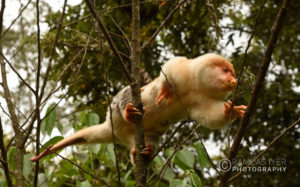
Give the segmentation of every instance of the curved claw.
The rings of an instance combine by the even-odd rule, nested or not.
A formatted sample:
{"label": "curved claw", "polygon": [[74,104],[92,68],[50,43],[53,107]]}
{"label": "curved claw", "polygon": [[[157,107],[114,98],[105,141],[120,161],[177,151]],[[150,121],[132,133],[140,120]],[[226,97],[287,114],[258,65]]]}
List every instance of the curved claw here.
{"label": "curved claw", "polygon": [[239,119],[243,118],[247,108],[247,106],[243,105],[239,105],[241,106],[234,106],[233,111],[234,109],[234,114],[239,118],[241,118]]}
{"label": "curved claw", "polygon": [[[124,119],[128,122],[133,122],[136,117],[139,116],[143,115],[143,113],[139,110],[131,103],[128,103],[125,108],[123,113],[124,117]],[[145,108],[143,108],[143,112],[145,111]]]}
{"label": "curved claw", "polygon": [[[148,144],[146,146],[140,153],[145,158],[146,162],[148,162],[152,161],[153,156],[154,152],[154,150],[152,146]],[[133,160],[132,160],[135,165],[135,157],[136,151],[135,147],[131,149],[131,153]]]}
{"label": "curved claw", "polygon": [[[244,115],[247,108],[247,106],[243,105],[239,105],[241,106],[234,106],[233,109],[233,119],[237,118],[237,117],[241,119],[241,117],[242,119]],[[225,109],[225,114],[226,118],[229,118],[230,116],[230,111],[232,107],[232,103],[229,99],[228,101],[224,103]]]}

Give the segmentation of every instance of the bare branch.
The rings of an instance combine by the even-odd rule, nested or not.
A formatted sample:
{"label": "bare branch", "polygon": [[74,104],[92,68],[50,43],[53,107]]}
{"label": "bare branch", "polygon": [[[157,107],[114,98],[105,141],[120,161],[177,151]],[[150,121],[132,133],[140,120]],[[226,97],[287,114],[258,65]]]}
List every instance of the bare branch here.
{"label": "bare branch", "polygon": [[[300,120],[299,118],[298,120],[293,123],[283,131],[270,142],[266,149],[262,151],[256,156],[255,157],[246,167],[252,166],[260,157],[270,149],[273,144],[277,142],[277,140],[278,140],[287,133],[287,132],[298,124],[299,124]],[[242,174],[245,172],[241,171],[240,172],[229,179],[228,182],[231,182],[237,178]]]}
{"label": "bare branch", "polygon": [[[136,106],[143,114],[143,107],[141,99],[140,84],[141,80],[140,73],[140,59],[141,51],[139,38],[140,32],[140,4],[139,0],[132,0],[132,36],[131,51],[132,73],[132,80],[131,84],[132,100],[133,105]],[[136,168],[135,173],[136,187],[142,187],[146,186],[147,174],[147,164],[143,157],[140,153],[145,147],[144,130],[143,125],[143,121],[142,116],[137,116],[134,122],[134,133],[135,147],[136,151],[135,158]]]}
{"label": "bare branch", "polygon": [[[36,3],[36,8],[37,14],[36,12],[37,24],[37,46],[38,56],[36,80],[35,98],[36,100],[36,120],[37,124],[36,137],[36,154],[39,154],[40,152],[39,142],[40,140],[40,127],[41,123],[40,110],[39,105],[40,107],[40,98],[41,100],[39,93],[40,80],[41,62],[41,50],[40,31],[40,25],[39,21],[40,17],[39,6],[39,0],[37,0]],[[35,164],[34,183],[34,187],[37,187],[38,185],[38,178],[39,166],[39,162],[38,160]]]}
{"label": "bare branch", "polygon": [[20,17],[25,9],[26,9],[31,2],[33,0],[29,0],[27,4],[23,7],[19,13],[19,14],[12,22],[7,29],[3,32],[2,37],[6,36],[5,35],[15,23]]}
{"label": "bare branch", "polygon": [[[262,11],[266,2],[266,0],[264,0],[260,7],[260,9],[256,18],[255,22],[253,26],[252,31],[248,40],[248,42],[242,59],[240,72],[239,73],[237,77],[238,82],[236,87],[235,90],[232,102],[232,107],[233,105],[234,106],[238,95],[238,91],[240,83],[240,79],[238,78],[241,78],[244,70],[244,68],[246,65],[246,57],[251,44],[252,39],[254,35],[254,33],[258,24]],[[227,134],[228,140],[228,147],[230,147],[230,141],[231,124],[230,122],[233,116],[233,107],[230,110],[229,126]]]}
{"label": "bare branch", "polygon": [[29,88],[32,93],[35,93],[35,91],[22,77],[19,73],[13,66],[9,60],[5,57],[3,53],[0,53],[1,57],[3,58],[13,71],[24,84]]}
{"label": "bare branch", "polygon": [[196,133],[198,135],[200,142],[202,145],[209,161],[215,171],[220,175],[221,175],[220,171],[218,170],[216,166],[211,159],[207,151],[206,147],[205,147],[201,137],[199,133],[198,132],[197,130]]}
{"label": "bare branch", "polygon": [[116,146],[116,140],[114,130],[114,124],[112,114],[113,113],[110,100],[109,97],[109,93],[108,78],[107,69],[105,75],[106,89],[106,93],[107,91],[106,97],[108,104],[110,113],[109,111],[109,114],[112,131],[113,144],[114,146],[113,148],[115,156],[116,166],[118,174],[118,180],[119,186],[122,186],[121,179],[119,164],[117,153]]}
{"label": "bare branch", "polygon": [[[250,118],[251,115],[254,110],[255,105],[257,101],[258,95],[260,91],[262,88],[266,73],[268,69],[271,60],[271,56],[273,52],[279,33],[283,25],[284,20],[287,12],[287,8],[290,2],[290,0],[284,0],[276,19],[269,39],[267,47],[265,51],[264,56],[260,65],[256,81],[256,84],[250,98],[246,112],[243,119],[241,121],[235,136],[233,144],[230,150],[228,158],[231,160],[235,157],[239,149],[239,146],[242,139],[246,131]],[[222,177],[221,175],[220,187],[227,186],[228,181],[227,180],[228,177],[231,171],[230,169],[227,173],[226,171]]]}
{"label": "bare branch", "polygon": [[125,39],[124,40],[125,47],[126,45],[129,50],[130,51],[131,50],[130,41],[126,34],[122,29],[113,18],[113,17],[110,16],[110,18],[114,24],[123,35]]}
{"label": "bare branch", "polygon": [[5,175],[7,184],[10,187],[12,187],[12,181],[10,177],[9,166],[8,168],[7,157],[7,152],[5,148],[5,146],[3,141],[4,139],[3,134],[2,121],[0,117],[0,147],[2,160],[1,161]]}
{"label": "bare branch", "polygon": [[[12,125],[15,132],[18,131],[18,124],[19,124],[15,109],[14,110],[14,105],[8,85],[6,71],[6,66],[5,68],[6,63],[4,61],[4,57],[2,49],[2,37],[3,21],[3,17],[5,6],[5,0],[2,0],[1,6],[0,17],[0,57],[1,69],[2,81],[2,85],[4,92],[4,96],[12,121]],[[16,185],[19,187],[23,187],[24,185],[23,170],[23,161],[24,147],[22,143],[23,134],[19,134],[16,138],[16,151],[14,156],[15,160],[15,166],[16,164],[15,171],[15,175]]]}
{"label": "bare branch", "polygon": [[192,137],[193,134],[197,131],[200,126],[199,124],[198,126],[196,126],[190,134],[182,141],[177,145],[174,151],[168,159],[162,168],[158,175],[159,177],[156,187],[158,186],[160,182],[164,175],[168,165],[169,165],[172,159],[175,155],[180,149],[183,144]]}
{"label": "bare branch", "polygon": [[62,14],[59,21],[58,26],[54,40],[51,48],[49,61],[48,64],[47,69],[46,71],[44,80],[42,86],[40,96],[41,100],[43,97],[44,92],[48,79],[49,75],[52,65],[53,57],[54,59],[55,48],[57,44],[58,39],[62,26],[65,13],[65,11],[67,4],[67,0],[65,0],[64,3],[63,7]]}
{"label": "bare branch", "polygon": [[124,62],[117,49],[109,33],[106,28],[102,22],[95,9],[90,0],[85,0],[87,5],[93,16],[96,21],[101,29],[105,37],[109,44],[109,45],[117,59],[122,70],[129,82],[131,82],[131,77],[129,72],[126,67]]}
{"label": "bare branch", "polygon": [[186,0],[181,0],[177,6],[173,9],[163,21],[161,24],[154,33],[149,39],[142,47],[142,50],[150,44],[155,38],[161,30],[165,25],[167,22],[172,16],[178,8],[182,5],[183,5],[184,2],[186,2]]}
{"label": "bare branch", "polygon": [[82,171],[90,176],[94,179],[100,182],[106,186],[111,186],[108,184],[103,180],[96,177],[96,176],[89,172],[84,169],[77,164],[72,161],[71,160],[64,157],[56,152],[49,149],[49,146],[48,148],[46,147],[38,141],[37,141],[29,134],[28,134],[26,130],[24,130],[19,124],[20,130],[21,131],[29,137],[35,142],[36,142],[42,147],[46,149],[50,152],[69,162],[73,165],[75,166]]}
{"label": "bare branch", "polygon": [[206,0],[205,5],[206,5],[211,18],[213,22],[213,27],[215,28],[216,36],[217,36],[216,40],[218,40],[223,37],[222,29],[220,28],[219,24],[219,20],[216,9],[215,8],[211,1],[212,0]]}

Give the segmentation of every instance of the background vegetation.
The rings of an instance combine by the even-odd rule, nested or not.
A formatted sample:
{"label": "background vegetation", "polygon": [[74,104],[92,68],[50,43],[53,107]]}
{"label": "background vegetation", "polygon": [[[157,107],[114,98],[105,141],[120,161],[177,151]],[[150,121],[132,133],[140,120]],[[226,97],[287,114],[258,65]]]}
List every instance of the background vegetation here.
{"label": "background vegetation", "polygon": [[[77,5],[67,5],[60,32],[56,35],[62,14],[62,8],[55,13],[46,2],[40,2],[41,22],[45,28],[41,36],[41,81],[47,77],[44,97],[45,101],[41,106],[41,139],[45,146],[53,144],[72,132],[104,121],[108,104],[106,94],[111,98],[128,83],[118,65],[117,61],[84,2]],[[152,77],[158,76],[162,64],[171,56],[185,56],[193,58],[208,52],[215,52],[227,57],[234,64],[236,72],[240,72],[242,59],[251,32],[262,4],[262,0],[236,1],[217,0],[213,1],[190,0],[185,2],[174,14],[156,38],[143,51],[141,55],[142,68]],[[12,25],[4,24],[1,37],[1,52],[24,80],[18,79],[6,60],[1,61],[2,70],[5,63],[9,78],[8,82],[17,122],[13,117],[8,105],[2,78],[0,91],[1,113],[3,135],[1,139],[3,144],[0,173],[0,187],[9,185],[4,175],[6,159],[13,185],[17,184],[18,177],[23,179],[23,186],[33,186],[35,165],[28,160],[35,153],[36,125],[36,116],[32,113],[36,105],[34,94],[24,82],[36,88],[36,71],[38,67],[38,56],[35,1],[19,1],[22,5],[19,10],[20,15]],[[271,141],[287,127],[300,118],[300,76],[299,72],[300,56],[300,21],[299,17],[300,1],[292,1],[293,5],[289,8],[287,17],[276,45],[263,89],[260,94],[237,157],[245,160],[252,159],[269,145]],[[165,163],[184,138],[188,137],[193,128],[193,124],[187,121],[167,143],[160,154],[154,159],[149,168],[148,179],[150,186],[154,186],[160,178],[160,186],[217,186],[219,182],[219,174],[214,170],[210,160],[218,166],[219,161],[228,155],[228,133],[233,138],[239,121],[236,121],[230,128],[213,131],[201,128],[182,145],[167,167],[163,176],[160,172]],[[82,170],[87,171],[112,186],[118,186],[118,172],[120,171],[122,186],[131,186],[135,184],[132,165],[125,147],[117,145],[118,160],[115,157],[112,144],[111,145],[72,146],[63,155],[81,167],[79,168],[66,160],[49,156],[41,160],[38,173],[39,186],[97,186],[103,184]],[[299,186],[300,164],[300,133],[299,124],[281,137],[260,159],[285,159],[286,172],[247,172],[232,182],[233,186]],[[282,2],[277,0],[268,0],[264,6],[261,17],[258,21],[246,59],[236,102],[238,104],[248,103],[258,69],[274,22]],[[127,0],[108,1],[100,0],[95,2],[97,10],[122,56],[129,67],[131,24],[131,1]],[[179,1],[141,0],[141,30],[140,39],[143,44],[147,41]],[[220,150],[207,147],[208,156],[199,138],[204,139],[204,146],[212,144]],[[174,127],[161,139],[162,144],[173,133]],[[48,77],[46,71],[49,61],[52,61]],[[115,167],[117,160],[120,166],[119,171]],[[24,124],[20,132],[16,126]],[[55,50],[51,47],[56,40]]]}

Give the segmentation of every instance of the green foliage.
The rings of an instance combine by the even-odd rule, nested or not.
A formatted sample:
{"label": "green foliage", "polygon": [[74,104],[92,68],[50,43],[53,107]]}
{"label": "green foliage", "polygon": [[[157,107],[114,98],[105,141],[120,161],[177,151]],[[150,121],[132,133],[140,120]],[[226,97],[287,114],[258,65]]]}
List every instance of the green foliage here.
{"label": "green foliage", "polygon": [[45,134],[46,133],[50,136],[53,129],[55,125],[56,115],[56,108],[55,110],[54,105],[52,105],[47,109],[44,119],[41,124],[41,132]]}
{"label": "green foliage", "polygon": [[29,177],[33,170],[33,168],[34,164],[30,161],[30,158],[34,155],[30,154],[26,154],[23,158],[23,176],[24,176],[26,180],[27,180],[31,179]]}
{"label": "green foliage", "polygon": [[[100,31],[100,35],[84,2],[76,6],[68,6],[63,28],[58,39],[50,75],[50,82],[63,86],[63,89],[68,90],[67,98],[74,110],[67,118],[68,122],[60,119],[70,105],[60,106],[52,111],[54,104],[48,107],[41,125],[41,134],[52,138],[43,145],[47,147],[53,145],[72,129],[77,131],[85,127],[97,124],[104,121],[107,108],[107,86],[110,97],[114,96],[127,83],[114,55]],[[233,1],[217,0],[213,1],[224,32],[223,42],[216,43],[212,19],[204,1],[195,0],[188,3],[173,15],[155,40],[141,52],[142,67],[154,78],[159,74],[161,65],[171,56],[185,56],[192,58],[208,52],[222,53],[232,61],[238,76],[242,67],[241,62],[246,44],[244,40],[248,38],[254,24],[262,0],[242,1]],[[300,79],[299,68],[300,55],[299,24],[299,15],[300,1],[294,1],[274,52],[272,61],[263,90],[258,99],[254,114],[252,115],[238,158],[251,159],[267,146],[286,127],[300,117],[299,105],[300,101],[299,92]],[[118,186],[116,162],[119,162],[122,186],[134,186],[135,184],[132,165],[126,148],[116,145],[118,160],[116,159],[112,144],[95,145],[85,146],[73,146],[65,153],[66,157],[87,171],[104,180],[112,186]],[[218,174],[210,172],[211,164],[203,146],[194,136],[174,156],[167,167],[159,186],[218,186]],[[300,157],[299,126],[291,130],[272,147],[264,157],[273,159],[282,158],[287,161],[287,172],[249,173],[232,182],[232,186],[299,186]],[[236,104],[248,103],[265,47],[281,1],[267,1],[247,55],[242,76],[238,77],[240,84]],[[2,44],[8,55],[13,55],[14,67],[26,73],[27,82],[35,82],[32,70],[36,68],[36,34],[30,26],[35,24],[34,20],[22,19],[18,26],[20,30],[11,30],[6,34]],[[130,48],[122,32],[126,34],[129,40],[131,35],[131,9],[129,0],[108,1],[98,0],[96,5],[102,20],[111,33],[118,50],[122,52],[127,67],[130,68]],[[39,186],[102,186],[100,183],[67,161],[51,155],[40,161]],[[141,2],[141,44],[146,42],[173,8],[177,5],[178,1],[164,1],[163,7],[160,1]],[[158,176],[166,161],[174,152],[174,148],[192,129],[187,126],[179,131],[168,143],[166,148],[152,162],[149,169],[149,184],[156,184]],[[49,57],[52,43],[55,37],[61,12],[51,12],[44,3],[42,12],[46,15],[45,20],[51,31],[43,35],[42,42],[43,56]],[[227,155],[227,130],[212,131],[202,128],[198,131],[206,142],[211,136],[215,144],[222,145],[220,153],[216,156],[211,158],[213,162]],[[24,174],[26,186],[32,186],[34,165],[28,161],[32,154],[25,153],[24,158]],[[7,152],[8,164],[11,171],[15,170],[14,156],[17,149],[12,143]],[[0,170],[0,186],[6,185],[2,168]],[[238,126],[238,120],[231,126],[231,135],[233,136]],[[20,85],[24,92],[15,93],[14,97],[19,97],[20,93],[28,93],[24,85]],[[52,135],[55,128],[59,129],[60,135]],[[15,102],[21,105],[29,100]],[[31,152],[32,148],[28,146],[25,150]],[[109,79],[106,83],[106,73]],[[229,21],[222,22],[222,18]],[[15,185],[14,175],[12,176]]]}
{"label": "green foliage", "polygon": [[206,153],[205,149],[201,143],[196,143],[194,146],[196,150],[198,158],[198,161],[200,165],[200,167],[203,171],[204,167],[205,167],[210,164],[209,160],[208,156],[209,157]]}
{"label": "green foliage", "polygon": [[184,149],[179,151],[175,154],[175,156],[174,163],[179,167],[184,170],[192,169],[193,168],[195,159],[194,158],[194,154],[190,151],[186,149]]}
{"label": "green foliage", "polygon": [[7,158],[9,166],[13,171],[15,168],[14,155],[16,151],[16,148],[13,146],[12,148],[11,146],[7,153]]}

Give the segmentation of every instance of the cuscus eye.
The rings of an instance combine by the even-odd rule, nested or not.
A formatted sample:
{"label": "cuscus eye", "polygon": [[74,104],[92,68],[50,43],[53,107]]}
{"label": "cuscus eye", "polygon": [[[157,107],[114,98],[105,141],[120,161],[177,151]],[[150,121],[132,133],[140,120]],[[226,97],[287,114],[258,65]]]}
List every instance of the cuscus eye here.
{"label": "cuscus eye", "polygon": [[228,67],[223,67],[223,71],[226,73],[230,72],[229,71]]}

